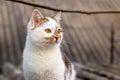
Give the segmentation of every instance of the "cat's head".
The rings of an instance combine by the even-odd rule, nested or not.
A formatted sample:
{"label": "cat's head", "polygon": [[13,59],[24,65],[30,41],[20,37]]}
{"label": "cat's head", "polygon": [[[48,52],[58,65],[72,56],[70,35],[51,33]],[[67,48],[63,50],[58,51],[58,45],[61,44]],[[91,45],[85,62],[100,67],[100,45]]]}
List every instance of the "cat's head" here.
{"label": "cat's head", "polygon": [[59,21],[60,23],[61,16],[61,12],[58,12],[55,16],[51,18],[49,17],[44,17],[36,8],[32,13],[32,15],[30,21],[28,25],[28,30],[27,39],[28,37],[30,41],[34,44],[40,47],[48,47],[59,46],[62,40],[63,36],[62,28],[61,27]]}

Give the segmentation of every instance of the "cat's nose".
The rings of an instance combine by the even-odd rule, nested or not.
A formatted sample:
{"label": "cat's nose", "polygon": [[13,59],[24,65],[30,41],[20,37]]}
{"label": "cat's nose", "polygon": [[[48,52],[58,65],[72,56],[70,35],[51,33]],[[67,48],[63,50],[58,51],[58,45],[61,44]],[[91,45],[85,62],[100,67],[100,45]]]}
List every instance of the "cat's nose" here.
{"label": "cat's nose", "polygon": [[56,36],[54,36],[54,37],[56,41],[57,42],[59,38]]}
{"label": "cat's nose", "polygon": [[58,39],[59,38],[55,36],[56,42]]}

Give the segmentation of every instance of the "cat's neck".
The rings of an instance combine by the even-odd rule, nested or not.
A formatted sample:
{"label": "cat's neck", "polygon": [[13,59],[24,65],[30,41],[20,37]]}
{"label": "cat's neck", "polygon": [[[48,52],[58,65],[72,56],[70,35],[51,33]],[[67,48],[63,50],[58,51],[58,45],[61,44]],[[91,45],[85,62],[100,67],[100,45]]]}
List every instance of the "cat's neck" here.
{"label": "cat's neck", "polygon": [[[47,48],[43,48],[38,46],[34,44],[28,39],[26,41],[25,49],[30,52],[32,53],[39,52],[42,54],[42,53],[45,54],[43,53],[48,54],[53,54],[56,53],[54,54],[58,53],[56,54],[61,54],[60,49],[60,47],[58,46],[51,47]],[[53,51],[54,53],[52,53]]]}

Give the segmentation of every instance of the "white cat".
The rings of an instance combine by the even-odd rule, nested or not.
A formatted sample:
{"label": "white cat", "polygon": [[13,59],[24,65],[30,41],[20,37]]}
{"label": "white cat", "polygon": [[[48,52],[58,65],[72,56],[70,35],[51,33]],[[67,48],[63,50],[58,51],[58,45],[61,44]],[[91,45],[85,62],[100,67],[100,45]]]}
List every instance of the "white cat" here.
{"label": "white cat", "polygon": [[61,27],[59,23],[59,22],[61,18],[61,12],[57,13],[54,17],[50,18],[51,17],[43,17],[41,13],[36,9],[35,9],[32,14],[32,16],[28,25],[27,30],[27,34],[26,43],[23,54],[23,68],[25,79],[26,80],[75,80],[75,73],[74,68],[71,62],[61,53],[60,46],[63,36],[62,28]]}

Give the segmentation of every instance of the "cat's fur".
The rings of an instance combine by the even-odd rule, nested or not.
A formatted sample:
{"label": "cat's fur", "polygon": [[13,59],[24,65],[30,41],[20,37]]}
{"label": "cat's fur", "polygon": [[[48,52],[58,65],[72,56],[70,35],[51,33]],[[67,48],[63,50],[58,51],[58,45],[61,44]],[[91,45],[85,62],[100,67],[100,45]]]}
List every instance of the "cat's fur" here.
{"label": "cat's fur", "polygon": [[[62,40],[63,34],[62,30],[61,32],[60,30],[59,34],[57,30],[60,28],[61,29],[59,22],[60,21],[61,13],[60,11],[58,14],[51,18],[49,17],[43,17],[41,13],[37,10],[35,9],[32,14],[32,16],[28,25],[27,30],[27,34],[26,43],[23,54],[23,68],[25,79],[26,80],[75,80],[75,73],[74,68],[71,62],[61,53],[60,46]],[[45,30],[46,28],[49,28],[53,31],[50,33],[46,33]]]}

